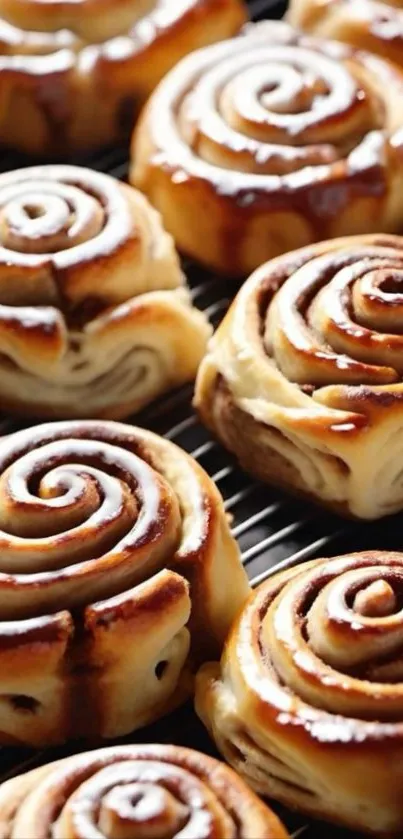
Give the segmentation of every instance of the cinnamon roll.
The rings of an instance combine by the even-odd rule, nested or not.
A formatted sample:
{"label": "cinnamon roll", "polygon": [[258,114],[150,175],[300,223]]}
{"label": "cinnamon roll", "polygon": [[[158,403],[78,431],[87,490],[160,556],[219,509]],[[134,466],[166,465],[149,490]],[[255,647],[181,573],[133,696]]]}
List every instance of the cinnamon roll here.
{"label": "cinnamon roll", "polygon": [[403,237],[376,235],[333,240],[302,249],[273,260],[256,272],[244,285],[212,341],[198,374],[195,403],[204,422],[239,459],[243,467],[263,481],[279,485],[322,503],[343,514],[364,519],[376,519],[403,509],[403,363]]}
{"label": "cinnamon roll", "polygon": [[403,0],[348,0],[291,0],[288,15],[289,22],[307,32],[327,38],[332,38],[352,45],[358,48],[368,50],[390,60],[403,67]]}
{"label": "cinnamon roll", "polygon": [[140,193],[108,176],[74,166],[43,166],[0,175],[0,407],[44,417],[96,417],[119,418],[145,406],[155,397],[194,378],[211,332],[205,317],[192,306],[171,237],[164,231],[159,217]]}
{"label": "cinnamon roll", "polygon": [[274,815],[230,768],[203,754],[176,746],[147,745],[111,748],[78,755],[46,766],[8,781],[0,789],[0,839],[20,839],[24,836],[36,839],[52,836],[56,839],[86,839],[91,836],[108,839],[172,839],[183,837],[198,839],[287,839],[288,834]]}
{"label": "cinnamon roll", "polygon": [[332,821],[377,836],[401,837],[403,829],[402,775],[403,759],[403,672],[401,651],[403,639],[403,554],[372,552],[310,562],[274,577],[255,593],[231,631],[221,664],[206,665],[197,677],[196,707],[227,761],[260,793],[315,817]]}
{"label": "cinnamon roll", "polygon": [[179,704],[191,691],[193,667],[221,648],[233,618],[246,599],[249,587],[218,491],[197,463],[171,443],[147,431],[109,422],[81,421],[40,426],[0,439],[0,743],[41,745],[73,738],[114,737],[149,723]]}
{"label": "cinnamon roll", "polygon": [[245,275],[269,259],[287,251],[328,237],[377,231],[398,232],[403,216],[403,73],[384,60],[341,44],[307,38],[280,21],[251,25],[240,37],[200,51],[184,60],[161,83],[143,113],[133,140],[132,183],[143,190],[163,215],[164,221],[180,248],[203,263],[230,275]]}
{"label": "cinnamon roll", "polygon": [[76,0],[69,2],[53,0],[0,0],[0,143],[30,153],[48,154],[89,149],[118,141],[126,136],[141,105],[168,70],[192,50],[235,34],[245,22],[246,14],[242,0],[100,0]]}

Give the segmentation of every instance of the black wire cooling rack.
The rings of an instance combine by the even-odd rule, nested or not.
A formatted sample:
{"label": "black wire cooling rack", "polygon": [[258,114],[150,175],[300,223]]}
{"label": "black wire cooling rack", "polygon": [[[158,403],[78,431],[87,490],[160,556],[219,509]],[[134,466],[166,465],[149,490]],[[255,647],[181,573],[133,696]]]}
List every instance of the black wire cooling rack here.
{"label": "black wire cooling rack", "polygon": [[[159,401],[133,420],[137,424],[146,426],[172,440],[194,456],[214,479],[225,500],[225,506],[233,521],[233,533],[239,542],[245,566],[254,585],[268,577],[274,568],[314,558],[367,549],[401,549],[403,542],[401,535],[401,516],[373,524],[360,524],[346,522],[309,504],[292,498],[249,479],[232,459],[198,422],[191,408],[192,387],[186,387]],[[126,738],[123,742],[171,742],[196,748],[214,754],[213,748],[191,708],[186,709],[149,729]],[[194,303],[206,312],[215,326],[220,322],[234,293],[234,286],[186,260],[184,265],[192,291]],[[69,748],[47,750],[33,753],[27,750],[0,749],[0,781],[48,761],[82,749],[83,743]],[[300,836],[310,839],[354,839],[353,833],[310,822],[282,810],[280,814],[295,837]],[[127,149],[114,149],[91,158],[70,160],[124,179],[128,171]],[[249,7],[253,19],[281,18],[286,6],[284,0],[250,0]],[[7,152],[0,159],[0,172],[13,169],[33,162]],[[0,414],[0,435],[17,429],[17,424]]]}

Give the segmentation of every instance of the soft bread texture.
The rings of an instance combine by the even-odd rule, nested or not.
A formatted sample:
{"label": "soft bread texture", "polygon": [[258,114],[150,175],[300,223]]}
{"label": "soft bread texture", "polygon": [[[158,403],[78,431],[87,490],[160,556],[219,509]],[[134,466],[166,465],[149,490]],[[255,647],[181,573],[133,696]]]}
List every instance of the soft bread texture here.
{"label": "soft bread texture", "polygon": [[331,38],[377,54],[403,67],[403,4],[402,0],[343,0],[291,0],[287,16],[290,23],[309,33],[326,38]]}
{"label": "soft bread texture", "polygon": [[7,782],[0,789],[0,839],[43,839],[46,835],[59,839],[86,839],[91,836],[108,839],[173,839],[183,837],[201,839],[288,839],[288,834],[276,817],[231,769],[203,754],[176,746],[147,745],[112,748],[78,755],[41,768]]}
{"label": "soft bread texture", "polygon": [[249,587],[218,491],[196,462],[171,443],[147,431],[115,423],[87,422],[50,424],[20,432],[0,441],[0,743],[42,745],[77,738],[113,738],[153,721],[182,702],[190,694],[192,668],[221,648],[232,621],[245,601]]}
{"label": "soft bread texture", "polygon": [[307,563],[274,577],[255,593],[231,631],[221,663],[204,666],[197,678],[196,707],[225,758],[260,795],[271,797],[316,818],[329,820],[374,836],[402,837],[403,827],[402,777],[403,767],[403,671],[401,653],[403,637],[403,554],[372,552]]}
{"label": "soft bread texture", "polygon": [[225,274],[243,276],[280,253],[326,238],[350,234],[400,231],[403,208],[403,75],[400,69],[380,58],[342,44],[315,39],[299,33],[284,22],[266,22],[249,26],[239,37],[199,51],[184,60],[162,81],[142,114],[133,139],[131,181],[143,190],[161,213],[179,248],[203,263]]}
{"label": "soft bread texture", "polygon": [[194,379],[211,333],[207,320],[192,305],[172,239],[163,228],[158,214],[140,193],[106,175],[73,166],[43,166],[0,175],[0,406],[5,409],[46,418],[104,417],[118,419],[139,410],[164,392]]}
{"label": "soft bread texture", "polygon": [[402,354],[403,350],[403,238],[381,235],[332,240],[285,255],[263,266],[245,283],[213,339],[198,374],[195,403],[204,422],[238,458],[245,469],[262,480],[301,493],[341,513],[362,519],[375,519],[403,509],[403,453],[402,442],[403,416]]}
{"label": "soft bread texture", "polygon": [[69,3],[52,0],[0,0],[0,143],[29,153],[40,154],[73,152],[90,149],[119,141],[129,132],[140,107],[167,71],[192,50],[235,34],[246,20],[246,13],[242,0],[75,0]]}

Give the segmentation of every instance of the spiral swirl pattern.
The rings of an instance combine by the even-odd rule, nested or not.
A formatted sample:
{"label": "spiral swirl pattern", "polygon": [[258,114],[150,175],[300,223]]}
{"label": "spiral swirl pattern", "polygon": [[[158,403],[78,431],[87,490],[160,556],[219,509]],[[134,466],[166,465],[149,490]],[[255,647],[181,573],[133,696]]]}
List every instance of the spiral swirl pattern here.
{"label": "spiral swirl pattern", "polygon": [[403,110],[401,105],[403,74],[387,62],[339,44],[306,38],[284,23],[263,23],[249,26],[242,36],[188,57],[163,80],[145,110],[134,137],[131,181],[142,189],[162,213],[166,225],[183,251],[227,274],[245,275],[272,257],[294,248],[332,236],[381,230],[398,231],[401,213]]}
{"label": "spiral swirl pattern", "polygon": [[292,0],[288,13],[288,19],[291,24],[311,34],[344,42],[358,48],[368,50],[394,62],[401,67],[403,66],[403,3],[399,0]]}
{"label": "spiral swirl pattern", "polygon": [[17,839],[24,835],[37,839],[50,835],[58,839],[84,839],[95,835],[103,839],[172,839],[189,836],[199,839],[287,839],[288,834],[274,815],[230,769],[205,755],[182,748],[154,745],[150,746],[132,746],[101,750],[60,761],[3,784],[0,790],[0,835],[5,839]]}
{"label": "spiral swirl pattern", "polygon": [[400,836],[403,825],[403,810],[400,797],[403,738],[403,673],[401,655],[403,632],[403,554],[371,552],[311,562],[276,576],[257,591],[233,629],[220,665],[205,665],[198,677],[196,704],[224,756],[260,794],[267,795],[303,811],[378,836]]}
{"label": "spiral swirl pattern", "polygon": [[0,0],[0,143],[31,153],[72,152],[121,141],[130,129],[141,105],[167,71],[191,50],[236,33],[245,21],[245,12],[241,0],[110,0],[78,0],[62,3],[56,0]]}
{"label": "spiral swirl pattern", "polygon": [[191,306],[172,240],[165,232],[156,213],[139,193],[107,176],[81,168],[65,166],[44,166],[0,175],[0,399],[3,408],[48,417],[96,416],[118,418],[142,407],[167,390],[193,379],[204,352],[210,329],[204,317]]}
{"label": "spiral swirl pattern", "polygon": [[[247,596],[248,585],[235,542],[231,538],[220,497],[205,473],[179,449],[151,433],[112,423],[67,423],[44,426],[18,433],[0,443],[0,743],[12,739],[36,745],[82,735],[111,736],[127,732],[156,718],[182,699],[189,688],[189,629],[192,637],[192,659],[203,659],[210,649],[219,649],[235,613]],[[226,574],[231,574],[232,591],[225,593]],[[68,697],[80,691],[80,706]]]}
{"label": "spiral swirl pattern", "polygon": [[403,238],[379,235],[334,240],[288,254],[265,265],[246,282],[214,339],[199,372],[195,402],[205,422],[240,459],[244,467],[265,481],[278,483],[328,505],[345,514],[361,518],[378,518],[403,508],[401,431],[402,427],[403,273]]}

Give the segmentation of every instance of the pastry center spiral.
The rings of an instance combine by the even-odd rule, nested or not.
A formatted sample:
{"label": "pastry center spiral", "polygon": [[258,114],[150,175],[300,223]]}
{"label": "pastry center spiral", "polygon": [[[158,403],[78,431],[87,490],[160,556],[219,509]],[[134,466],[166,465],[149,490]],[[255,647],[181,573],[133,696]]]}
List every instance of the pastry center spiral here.
{"label": "pastry center spiral", "polygon": [[298,170],[303,166],[329,164],[349,154],[370,131],[379,127],[380,106],[375,96],[367,90],[364,80],[349,65],[337,61],[331,56],[305,47],[273,43],[269,46],[257,36],[253,48],[244,46],[242,38],[230,48],[221,48],[221,61],[210,64],[184,96],[179,108],[179,125],[184,138],[198,156],[217,166],[258,174],[282,174]]}
{"label": "pastry center spiral", "polygon": [[255,839],[286,839],[288,834],[274,815],[231,770],[204,754],[173,746],[146,745],[108,748],[68,758],[15,779],[2,789],[0,805],[0,821],[5,839],[15,839],[29,834],[32,839],[110,839]]}
{"label": "pastry center spiral", "polygon": [[67,835],[80,839],[92,835],[97,829],[97,835],[111,839],[169,839],[181,836],[209,839],[218,836],[222,839],[235,839],[237,833],[235,824],[216,795],[197,777],[184,768],[156,761],[140,761],[123,761],[102,769],[78,786],[65,803],[54,829],[55,839],[63,839]]}
{"label": "pastry center spiral", "polygon": [[401,686],[403,674],[403,565],[392,556],[382,561],[376,553],[343,558],[320,563],[317,567],[310,566],[285,585],[268,604],[262,621],[261,636],[262,649],[268,651],[276,673],[282,682],[310,706],[362,719],[394,720],[403,718],[403,692]]}
{"label": "pastry center spiral", "polygon": [[267,352],[274,357],[280,370],[290,381],[315,386],[344,383],[381,385],[400,381],[403,373],[403,253],[386,245],[347,246],[307,261],[293,272],[274,297],[270,299],[264,315],[264,341]]}
{"label": "pastry center spiral", "polygon": [[105,221],[105,211],[96,198],[72,184],[33,182],[27,184],[21,183],[11,188],[9,198],[6,189],[0,196],[0,243],[4,248],[23,253],[53,253],[74,247],[99,235],[102,231]]}
{"label": "pastry center spiral", "polygon": [[106,795],[101,807],[99,818],[99,825],[101,832],[107,836],[116,836],[123,839],[130,839],[134,836],[138,839],[149,839],[150,833],[157,839],[164,839],[175,836],[187,823],[189,815],[188,809],[180,802],[176,800],[169,790],[161,788],[156,788],[150,784],[134,783],[123,787],[114,788]]}
{"label": "pastry center spiral", "polygon": [[[100,434],[99,439],[86,438],[85,427],[78,439],[69,438],[67,423],[65,436],[61,431],[61,439],[52,440],[52,425],[32,449],[11,452],[6,442],[0,453],[0,618],[30,617],[41,602],[43,608],[53,611],[59,607],[60,586],[63,586],[65,608],[72,608],[91,602],[106,590],[109,596],[141,581],[167,564],[179,543],[181,519],[177,497],[166,480],[138,455],[125,448],[125,438],[117,439],[113,432]],[[18,581],[17,592],[11,580]]]}
{"label": "pastry center spiral", "polygon": [[396,608],[397,602],[393,588],[386,580],[379,580],[372,583],[365,589],[358,592],[354,601],[354,610],[365,617],[380,617],[393,614]]}
{"label": "pastry center spiral", "polygon": [[[122,302],[131,296],[136,277],[119,269],[123,251],[132,250],[136,263],[147,265],[147,220],[141,198],[132,195],[128,188],[106,175],[79,167],[50,165],[2,174],[0,188],[0,304],[8,305],[55,306],[66,314],[85,299],[96,298],[102,309],[102,303]],[[108,268],[107,260],[114,261],[113,270]],[[96,270],[96,281],[92,273],[93,265]],[[37,316],[46,320],[46,314]]]}

